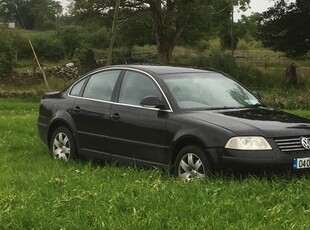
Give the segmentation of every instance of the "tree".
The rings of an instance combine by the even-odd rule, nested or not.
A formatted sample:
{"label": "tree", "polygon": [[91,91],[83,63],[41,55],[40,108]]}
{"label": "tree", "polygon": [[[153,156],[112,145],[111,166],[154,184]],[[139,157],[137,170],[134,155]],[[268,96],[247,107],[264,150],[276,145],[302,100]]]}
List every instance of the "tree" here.
{"label": "tree", "polygon": [[19,17],[18,14],[17,9],[20,9],[23,4],[24,0],[0,0],[0,17],[1,21],[6,22],[12,21],[13,20],[15,22],[19,21]]}
{"label": "tree", "polygon": [[106,64],[109,65],[111,64],[112,59],[113,47],[114,45],[117,26],[118,17],[120,5],[120,0],[116,0],[116,5],[114,9],[114,15],[112,25],[111,35],[110,38],[109,47],[107,55],[107,59]]}
{"label": "tree", "polygon": [[54,0],[0,0],[0,18],[3,21],[12,21],[12,20],[21,26],[27,29],[36,29],[45,30],[52,29],[56,27],[56,18],[60,15],[62,11],[62,7],[58,1]]}
{"label": "tree", "polygon": [[205,32],[196,34],[201,37],[209,30],[211,30],[209,21],[213,21],[213,24],[219,25],[222,21],[217,19],[217,23],[212,19],[222,14],[225,19],[223,21],[230,22],[231,14],[231,9],[234,4],[239,5],[243,8],[249,3],[249,0],[212,0],[198,0],[194,1],[178,0],[163,1],[157,0],[159,1],[150,1],[150,10],[155,22],[155,33],[159,62],[165,63],[169,63],[171,60],[173,50],[182,34],[185,29],[189,26],[193,26],[198,25],[197,29],[199,29]]}
{"label": "tree", "polygon": [[261,17],[261,14],[259,13],[255,13],[249,16],[242,15],[240,21],[239,19],[235,26],[236,30],[236,32],[239,38],[244,39],[249,42],[255,39],[257,32],[258,24]]}
{"label": "tree", "polygon": [[[215,9],[219,2],[224,3],[225,8],[231,6],[231,3],[242,3],[243,5],[249,2],[249,0],[234,1],[226,0],[218,1],[214,0],[138,0],[123,0],[121,4],[120,18],[123,20],[127,20],[132,15],[148,12],[152,19],[152,24],[153,32],[156,43],[158,54],[158,61],[161,63],[167,63],[171,62],[172,55],[173,51],[185,29],[190,25],[195,29],[195,23],[206,24],[210,16]],[[110,0],[91,0],[87,1],[79,0],[75,0],[73,12],[78,18],[83,19],[98,18],[102,21],[103,17],[107,23],[111,18],[108,13],[113,10],[115,2]]]}
{"label": "tree", "polygon": [[[137,15],[147,11],[150,15],[152,19],[151,24],[152,22],[153,31],[157,47],[158,55],[158,61],[162,63],[169,63],[171,60],[173,50],[188,21],[193,13],[199,9],[203,8],[207,8],[207,3],[211,3],[211,0],[194,0],[190,1],[180,0],[169,0],[165,1],[159,0],[148,0],[144,1],[140,0],[133,1],[132,0],[122,1],[120,16],[121,19],[126,20],[132,15]],[[109,11],[113,11],[113,5],[111,5],[111,1],[104,1],[94,0],[88,1],[76,0],[74,10],[75,14],[81,19],[89,18],[90,16],[94,18],[104,18],[109,21]]]}
{"label": "tree", "polygon": [[[135,45],[139,45],[141,46],[149,44],[153,45],[157,45],[154,37],[153,20],[149,12],[145,11],[146,12],[141,12],[138,14],[133,14],[130,18],[130,20],[125,20],[121,23],[119,25],[119,31],[122,33],[118,33],[118,40],[115,42],[118,44],[122,44],[126,46],[131,47]],[[127,15],[131,14],[128,11]],[[136,35],[138,34],[139,36]]]}
{"label": "tree", "polygon": [[287,56],[294,57],[305,55],[310,51],[310,0],[296,0],[296,2],[288,3],[284,0],[278,0],[274,6],[267,11],[263,13],[260,22],[258,37],[262,42],[265,47],[269,47],[276,51],[280,51],[284,52]]}
{"label": "tree", "polygon": [[201,9],[205,9],[205,12],[208,12],[208,8],[207,4],[210,4],[211,1],[198,1],[200,0],[194,1],[174,1],[170,0],[165,2],[163,5],[161,0],[156,1],[149,1],[150,9],[154,22],[154,31],[158,54],[158,61],[161,63],[168,63],[171,61],[173,50],[177,43],[178,39],[181,35],[193,14],[194,12],[201,11]]}

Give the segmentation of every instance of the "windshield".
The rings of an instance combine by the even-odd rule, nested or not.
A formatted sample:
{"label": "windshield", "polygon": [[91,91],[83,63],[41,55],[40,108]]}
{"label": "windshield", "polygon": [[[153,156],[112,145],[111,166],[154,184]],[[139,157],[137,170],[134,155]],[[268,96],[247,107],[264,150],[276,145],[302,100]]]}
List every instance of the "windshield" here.
{"label": "windshield", "polygon": [[172,74],[166,75],[162,78],[168,87],[179,107],[183,109],[209,109],[232,108],[237,108],[261,105],[260,101],[239,84],[233,80],[219,73],[178,73],[176,74]]}

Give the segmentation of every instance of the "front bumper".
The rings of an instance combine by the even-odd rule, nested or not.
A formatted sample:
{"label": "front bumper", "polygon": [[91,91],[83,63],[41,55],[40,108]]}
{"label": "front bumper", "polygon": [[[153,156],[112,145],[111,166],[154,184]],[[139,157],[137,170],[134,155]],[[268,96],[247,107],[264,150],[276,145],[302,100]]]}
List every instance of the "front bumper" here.
{"label": "front bumper", "polygon": [[297,153],[284,153],[279,150],[257,151],[251,151],[233,150],[227,149],[221,148],[223,149],[215,149],[210,152],[215,163],[216,169],[231,169],[241,171],[254,171],[252,172],[261,171],[290,171],[294,172],[305,171],[310,171],[310,169],[301,169],[297,170],[293,169],[293,160],[297,158],[305,158],[310,157],[310,151],[305,151]]}

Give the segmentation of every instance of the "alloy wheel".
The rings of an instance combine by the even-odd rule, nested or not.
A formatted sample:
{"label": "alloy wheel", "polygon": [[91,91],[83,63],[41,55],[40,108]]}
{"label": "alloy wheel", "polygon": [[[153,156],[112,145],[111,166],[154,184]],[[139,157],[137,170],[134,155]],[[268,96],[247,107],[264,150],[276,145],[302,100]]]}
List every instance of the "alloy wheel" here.
{"label": "alloy wheel", "polygon": [[70,157],[70,142],[68,136],[63,132],[58,132],[54,138],[52,148],[52,152],[54,159],[59,159],[64,161],[68,161]]}
{"label": "alloy wheel", "polygon": [[188,180],[192,180],[197,178],[200,179],[204,179],[206,173],[204,165],[201,159],[196,154],[192,153],[186,153],[181,159],[178,166],[178,176],[183,179]]}

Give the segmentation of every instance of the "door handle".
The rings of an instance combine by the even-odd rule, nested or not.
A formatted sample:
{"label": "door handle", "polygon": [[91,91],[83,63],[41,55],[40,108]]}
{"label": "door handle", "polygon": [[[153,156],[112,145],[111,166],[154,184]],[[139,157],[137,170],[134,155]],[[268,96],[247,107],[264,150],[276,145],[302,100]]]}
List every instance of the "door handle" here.
{"label": "door handle", "polygon": [[81,110],[79,106],[77,106],[73,108],[73,110],[74,112],[79,113]]}
{"label": "door handle", "polygon": [[115,120],[119,120],[120,119],[120,115],[117,113],[115,113],[111,115],[111,118]]}

